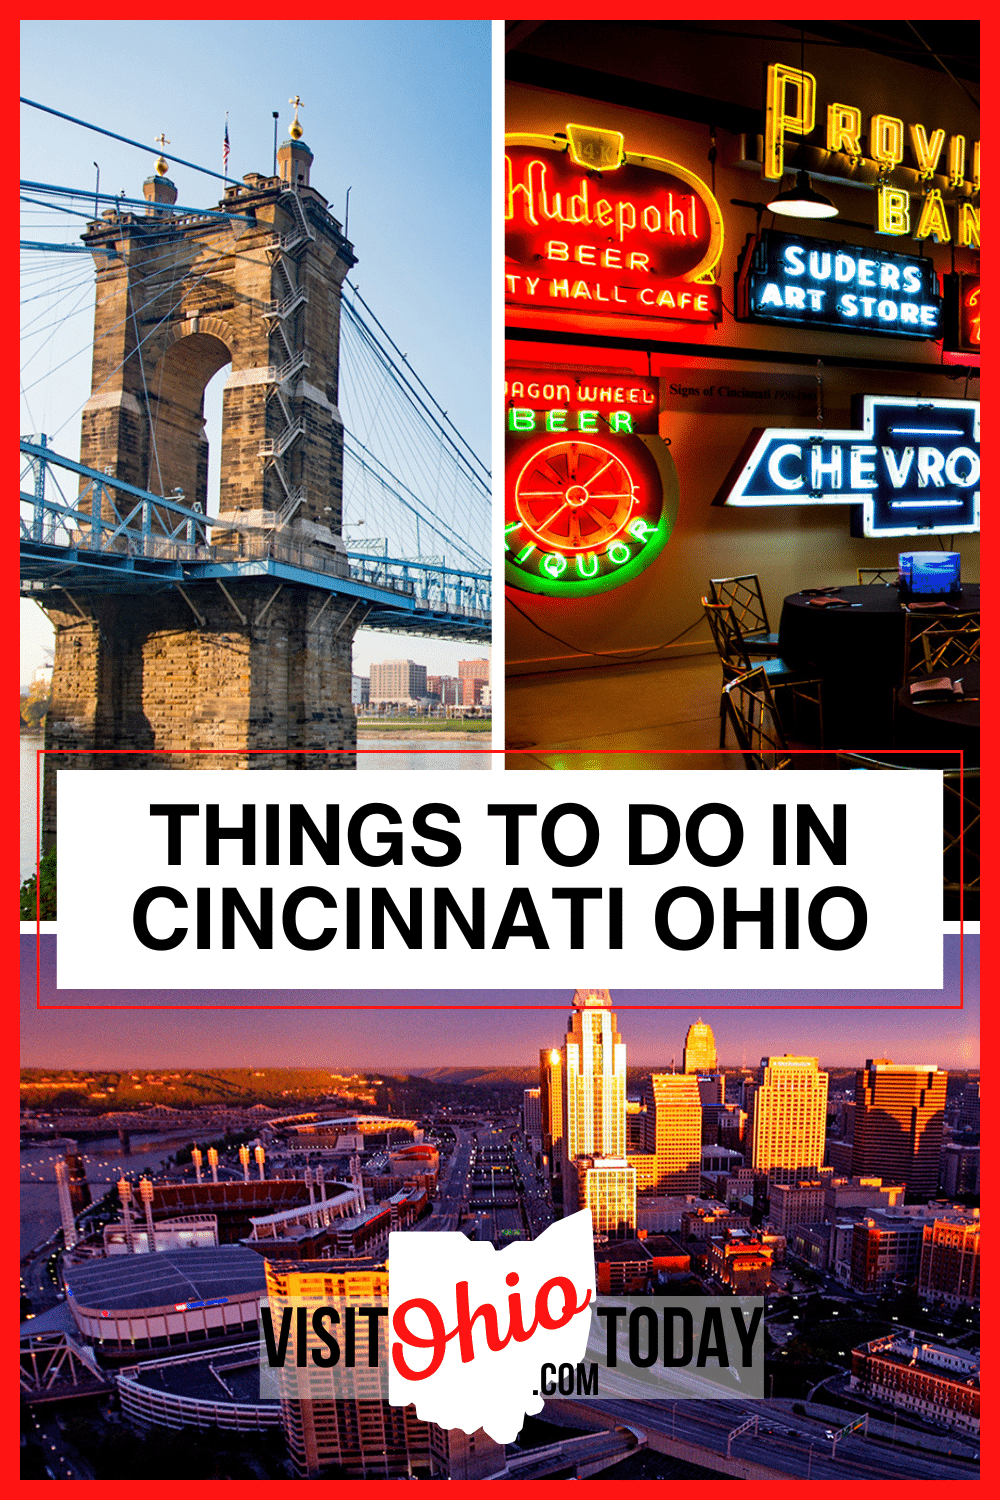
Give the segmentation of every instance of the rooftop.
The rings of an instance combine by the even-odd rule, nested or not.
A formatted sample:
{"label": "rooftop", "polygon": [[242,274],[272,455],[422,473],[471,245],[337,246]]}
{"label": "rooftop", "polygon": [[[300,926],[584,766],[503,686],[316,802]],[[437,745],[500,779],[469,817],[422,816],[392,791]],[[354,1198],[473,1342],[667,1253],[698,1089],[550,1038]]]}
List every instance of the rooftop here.
{"label": "rooftop", "polygon": [[80,1307],[108,1312],[138,1309],[189,1307],[242,1294],[265,1292],[265,1268],[261,1256],[242,1246],[223,1246],[96,1259],[72,1268],[66,1292]]}

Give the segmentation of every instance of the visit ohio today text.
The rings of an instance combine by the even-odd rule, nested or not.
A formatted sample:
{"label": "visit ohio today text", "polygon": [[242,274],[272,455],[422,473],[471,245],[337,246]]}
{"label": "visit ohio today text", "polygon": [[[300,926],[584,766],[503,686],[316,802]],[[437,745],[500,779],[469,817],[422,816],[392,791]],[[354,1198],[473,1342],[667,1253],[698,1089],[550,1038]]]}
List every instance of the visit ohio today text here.
{"label": "visit ohio today text", "polygon": [[[811,945],[832,952],[857,947],[868,929],[868,908],[860,892],[843,883],[819,884],[848,863],[848,805],[834,801],[820,813],[809,803],[773,803],[767,825],[750,840],[740,814],[726,802],[707,801],[680,814],[659,802],[628,803],[617,812],[614,843],[629,869],[671,867],[677,882],[656,892],[602,852],[602,824],[591,806],[568,800],[540,813],[537,804],[491,802],[469,828],[454,807],[441,800],[418,805],[406,818],[390,802],[368,801],[343,816],[336,802],[311,810],[302,803],[244,804],[239,822],[225,823],[218,803],[163,802],[148,805],[157,842],[156,854],[167,866],[196,868],[201,882],[183,890],[169,876],[145,888],[132,905],[132,925],[136,938],[147,949],[584,950],[593,941],[613,951],[654,941],[677,951],[716,947],[792,950]],[[286,879],[273,885],[217,884],[212,867],[281,867]],[[342,866],[348,868],[344,885],[309,883],[286,889],[290,867]],[[722,885],[697,875],[734,866],[740,858],[748,878],[742,885]],[[516,869],[527,884],[497,884],[497,868]],[[450,870],[447,885],[424,885],[427,870]],[[556,870],[579,872],[551,885]],[[375,885],[366,870],[386,870]],[[795,866],[802,873],[781,878],[780,871]],[[776,884],[762,885],[770,865]]]}

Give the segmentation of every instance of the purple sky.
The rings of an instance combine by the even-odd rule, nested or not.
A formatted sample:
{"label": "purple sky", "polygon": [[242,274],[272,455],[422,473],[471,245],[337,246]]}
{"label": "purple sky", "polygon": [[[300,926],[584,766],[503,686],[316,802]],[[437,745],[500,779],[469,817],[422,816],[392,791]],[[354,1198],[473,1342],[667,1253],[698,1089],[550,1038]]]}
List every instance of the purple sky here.
{"label": "purple sky", "polygon": [[[55,991],[55,938],[42,939],[42,1005],[104,1005],[109,1010],[35,1010],[34,937],[22,939],[22,1065],[71,1068],[295,1066],[363,1067],[399,1072],[438,1065],[535,1065],[539,1047],[559,1043],[575,986],[592,982],[586,973],[568,977],[566,989],[505,992],[491,990],[275,992],[142,992],[138,1008],[128,992]],[[958,1010],[958,937],[945,937],[945,991],[851,992],[612,991],[630,1065],[663,1067],[680,1058],[686,1027],[700,1015],[712,1024],[723,1064],[756,1063],[763,1054],[787,1051],[816,1055],[829,1066],[854,1066],[875,1055],[960,1069],[979,1067],[979,938],[965,938],[965,1009]],[[412,1007],[412,1013],[313,1009],[293,1011],[292,1006],[369,1005],[375,1003]],[[184,1007],[198,1004],[226,1006],[236,1012],[141,1009],[156,1004]],[[491,1006],[498,1009],[431,1012],[427,1004]],[[283,1009],[241,1014],[240,1004],[269,1004]],[[808,1005],[809,1011],[781,1011],[774,1006]],[[830,1011],[830,1005],[864,1006],[855,1011]],[[546,1010],[511,1010],[511,1005],[550,1007]],[[632,1008],[671,1005],[673,1012]],[[891,1009],[905,1005],[932,1007],[924,1010]]]}

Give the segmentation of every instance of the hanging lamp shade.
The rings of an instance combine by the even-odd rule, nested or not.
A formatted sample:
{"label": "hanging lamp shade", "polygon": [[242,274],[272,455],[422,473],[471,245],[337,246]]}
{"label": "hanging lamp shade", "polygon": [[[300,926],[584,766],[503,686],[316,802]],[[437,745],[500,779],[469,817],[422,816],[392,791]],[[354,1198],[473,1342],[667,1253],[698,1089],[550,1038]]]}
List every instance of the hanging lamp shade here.
{"label": "hanging lamp shade", "polygon": [[812,185],[807,171],[799,170],[796,175],[795,188],[778,193],[766,206],[772,213],[799,218],[825,219],[836,216],[839,211],[829,199],[815,190]]}

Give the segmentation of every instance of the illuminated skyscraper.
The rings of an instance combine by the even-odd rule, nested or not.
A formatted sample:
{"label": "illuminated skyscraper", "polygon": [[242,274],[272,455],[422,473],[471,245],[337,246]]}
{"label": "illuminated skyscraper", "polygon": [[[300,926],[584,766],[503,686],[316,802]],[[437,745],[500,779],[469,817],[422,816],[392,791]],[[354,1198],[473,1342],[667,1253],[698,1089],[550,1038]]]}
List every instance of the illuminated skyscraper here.
{"label": "illuminated skyscraper", "polygon": [[700,1074],[707,1075],[716,1073],[718,1065],[716,1045],[711,1027],[700,1018],[689,1026],[685,1040],[683,1054],[683,1073],[688,1074]]}
{"label": "illuminated skyscraper", "polygon": [[640,1193],[675,1195],[699,1193],[701,1183],[702,1111],[698,1078],[681,1073],[653,1074],[645,1094],[644,1137],[641,1153],[630,1153],[629,1161],[637,1173],[637,1188]]}
{"label": "illuminated skyscraper", "polygon": [[932,1198],[937,1192],[942,1149],[943,1121],[947,1087],[947,1073],[932,1065],[897,1065],[886,1059],[869,1060],[857,1074],[852,1172],[856,1176],[878,1173],[886,1180],[905,1183],[907,1200]]}
{"label": "illuminated skyscraper", "polygon": [[[576,990],[573,1000],[574,1009],[561,1055],[563,1094],[562,1127],[562,1169],[565,1213],[590,1206],[596,1227],[614,1221],[622,1234],[634,1228],[634,1175],[626,1161],[626,1050],[616,1027],[610,993],[605,990]],[[623,1204],[627,1219],[620,1220]],[[600,1201],[607,1194],[607,1205]]]}
{"label": "illuminated skyscraper", "polygon": [[817,1058],[788,1055],[762,1058],[755,1083],[747,1090],[749,1109],[746,1137],[749,1149],[749,1166],[765,1173],[772,1183],[790,1184],[819,1177],[824,1153],[828,1074],[819,1070]]}
{"label": "illuminated skyscraper", "polygon": [[563,1061],[561,1053],[555,1049],[545,1048],[540,1051],[539,1077],[540,1083],[540,1102],[543,1150],[547,1157],[550,1177],[560,1175],[562,1166],[563,1107]]}

